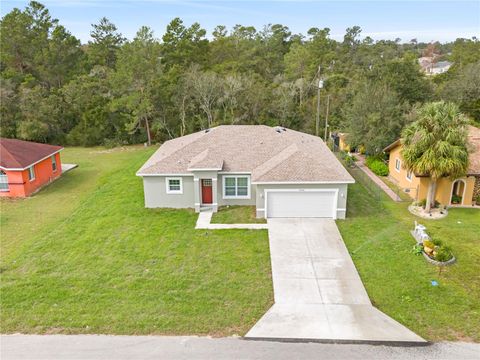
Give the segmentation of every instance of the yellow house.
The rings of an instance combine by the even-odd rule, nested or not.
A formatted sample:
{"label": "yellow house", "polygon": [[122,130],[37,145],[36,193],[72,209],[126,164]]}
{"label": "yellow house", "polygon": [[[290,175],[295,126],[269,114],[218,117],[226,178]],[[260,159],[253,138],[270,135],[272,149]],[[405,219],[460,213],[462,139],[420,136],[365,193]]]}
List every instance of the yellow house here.
{"label": "yellow house", "polygon": [[[469,125],[468,134],[468,141],[473,147],[473,151],[469,157],[469,167],[466,176],[458,179],[441,178],[437,183],[436,194],[435,198],[440,204],[448,206],[453,205],[474,205],[476,200],[480,195],[480,129]],[[429,176],[423,176],[409,172],[404,168],[401,153],[402,145],[400,139],[393,143],[383,150],[390,154],[389,159],[389,178],[407,193],[409,194],[411,198],[418,201],[426,199],[430,180]]]}
{"label": "yellow house", "polygon": [[346,139],[347,134],[345,133],[338,133],[339,143],[339,149],[342,151],[349,152],[350,150],[350,146],[347,144]]}

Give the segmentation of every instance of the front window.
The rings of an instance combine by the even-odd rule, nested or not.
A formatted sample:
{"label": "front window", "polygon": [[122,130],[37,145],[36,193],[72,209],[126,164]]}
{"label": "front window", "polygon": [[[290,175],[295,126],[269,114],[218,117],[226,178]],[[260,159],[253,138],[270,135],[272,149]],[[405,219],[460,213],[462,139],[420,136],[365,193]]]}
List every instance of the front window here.
{"label": "front window", "polygon": [[412,172],[410,171],[408,171],[406,177],[407,179],[411,181],[412,179]]}
{"label": "front window", "polygon": [[397,158],[395,164],[395,169],[398,171],[400,171],[401,164],[400,159]]}
{"label": "front window", "polygon": [[250,198],[250,194],[249,177],[247,176],[224,176],[224,185],[223,198]]}
{"label": "front window", "polygon": [[52,170],[55,172],[57,170],[57,166],[56,157],[54,154],[51,158],[52,162]]}
{"label": "front window", "polygon": [[183,192],[182,183],[182,179],[180,178],[167,178],[166,181],[166,192],[169,194],[182,194]]}
{"label": "front window", "polygon": [[0,191],[9,191],[8,178],[6,173],[2,170],[0,170]]}
{"label": "front window", "polygon": [[34,166],[32,166],[28,168],[28,173],[29,181],[31,181],[35,180],[35,175]]}

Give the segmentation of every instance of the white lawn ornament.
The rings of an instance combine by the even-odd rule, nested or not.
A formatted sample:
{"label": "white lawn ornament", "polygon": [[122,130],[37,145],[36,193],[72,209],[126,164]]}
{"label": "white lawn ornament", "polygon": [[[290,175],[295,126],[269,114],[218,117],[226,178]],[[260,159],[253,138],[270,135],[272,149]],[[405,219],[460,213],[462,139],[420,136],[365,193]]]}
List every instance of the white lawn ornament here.
{"label": "white lawn ornament", "polygon": [[422,242],[425,240],[430,240],[430,238],[428,234],[426,232],[426,227],[420,224],[418,224],[415,220],[415,226],[414,233],[417,240],[418,241]]}

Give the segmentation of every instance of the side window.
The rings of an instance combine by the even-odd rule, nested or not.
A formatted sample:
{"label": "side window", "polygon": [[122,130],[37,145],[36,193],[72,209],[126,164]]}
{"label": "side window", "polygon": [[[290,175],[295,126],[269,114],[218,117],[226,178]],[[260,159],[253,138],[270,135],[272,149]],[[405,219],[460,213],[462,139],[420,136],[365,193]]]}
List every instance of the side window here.
{"label": "side window", "polygon": [[0,191],[9,191],[8,178],[7,174],[2,170],[0,170]]}
{"label": "side window", "polygon": [[35,175],[34,166],[32,166],[28,168],[28,171],[29,181],[31,181],[35,180]]}
{"label": "side window", "polygon": [[400,171],[401,166],[401,162],[400,159],[397,158],[395,162],[395,169],[398,171]]}
{"label": "side window", "polygon": [[52,162],[52,169],[54,172],[58,169],[57,168],[56,156],[54,155],[53,154],[51,158]]}
{"label": "side window", "polygon": [[166,178],[166,190],[167,194],[182,194],[183,192],[182,182],[182,178]]}

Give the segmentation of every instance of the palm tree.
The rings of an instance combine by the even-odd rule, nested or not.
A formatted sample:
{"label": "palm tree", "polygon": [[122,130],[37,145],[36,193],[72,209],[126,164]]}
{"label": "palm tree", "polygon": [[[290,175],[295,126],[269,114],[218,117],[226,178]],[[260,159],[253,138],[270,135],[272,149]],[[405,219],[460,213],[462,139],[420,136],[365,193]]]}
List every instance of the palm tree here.
{"label": "palm tree", "polygon": [[416,111],[416,121],[405,127],[402,133],[402,142],[403,146],[402,153],[405,168],[414,173],[429,176],[430,180],[427,196],[425,209],[429,214],[434,203],[437,181],[442,177],[458,178],[465,175],[468,168],[467,118],[460,112],[457,105],[440,101],[425,104]]}

